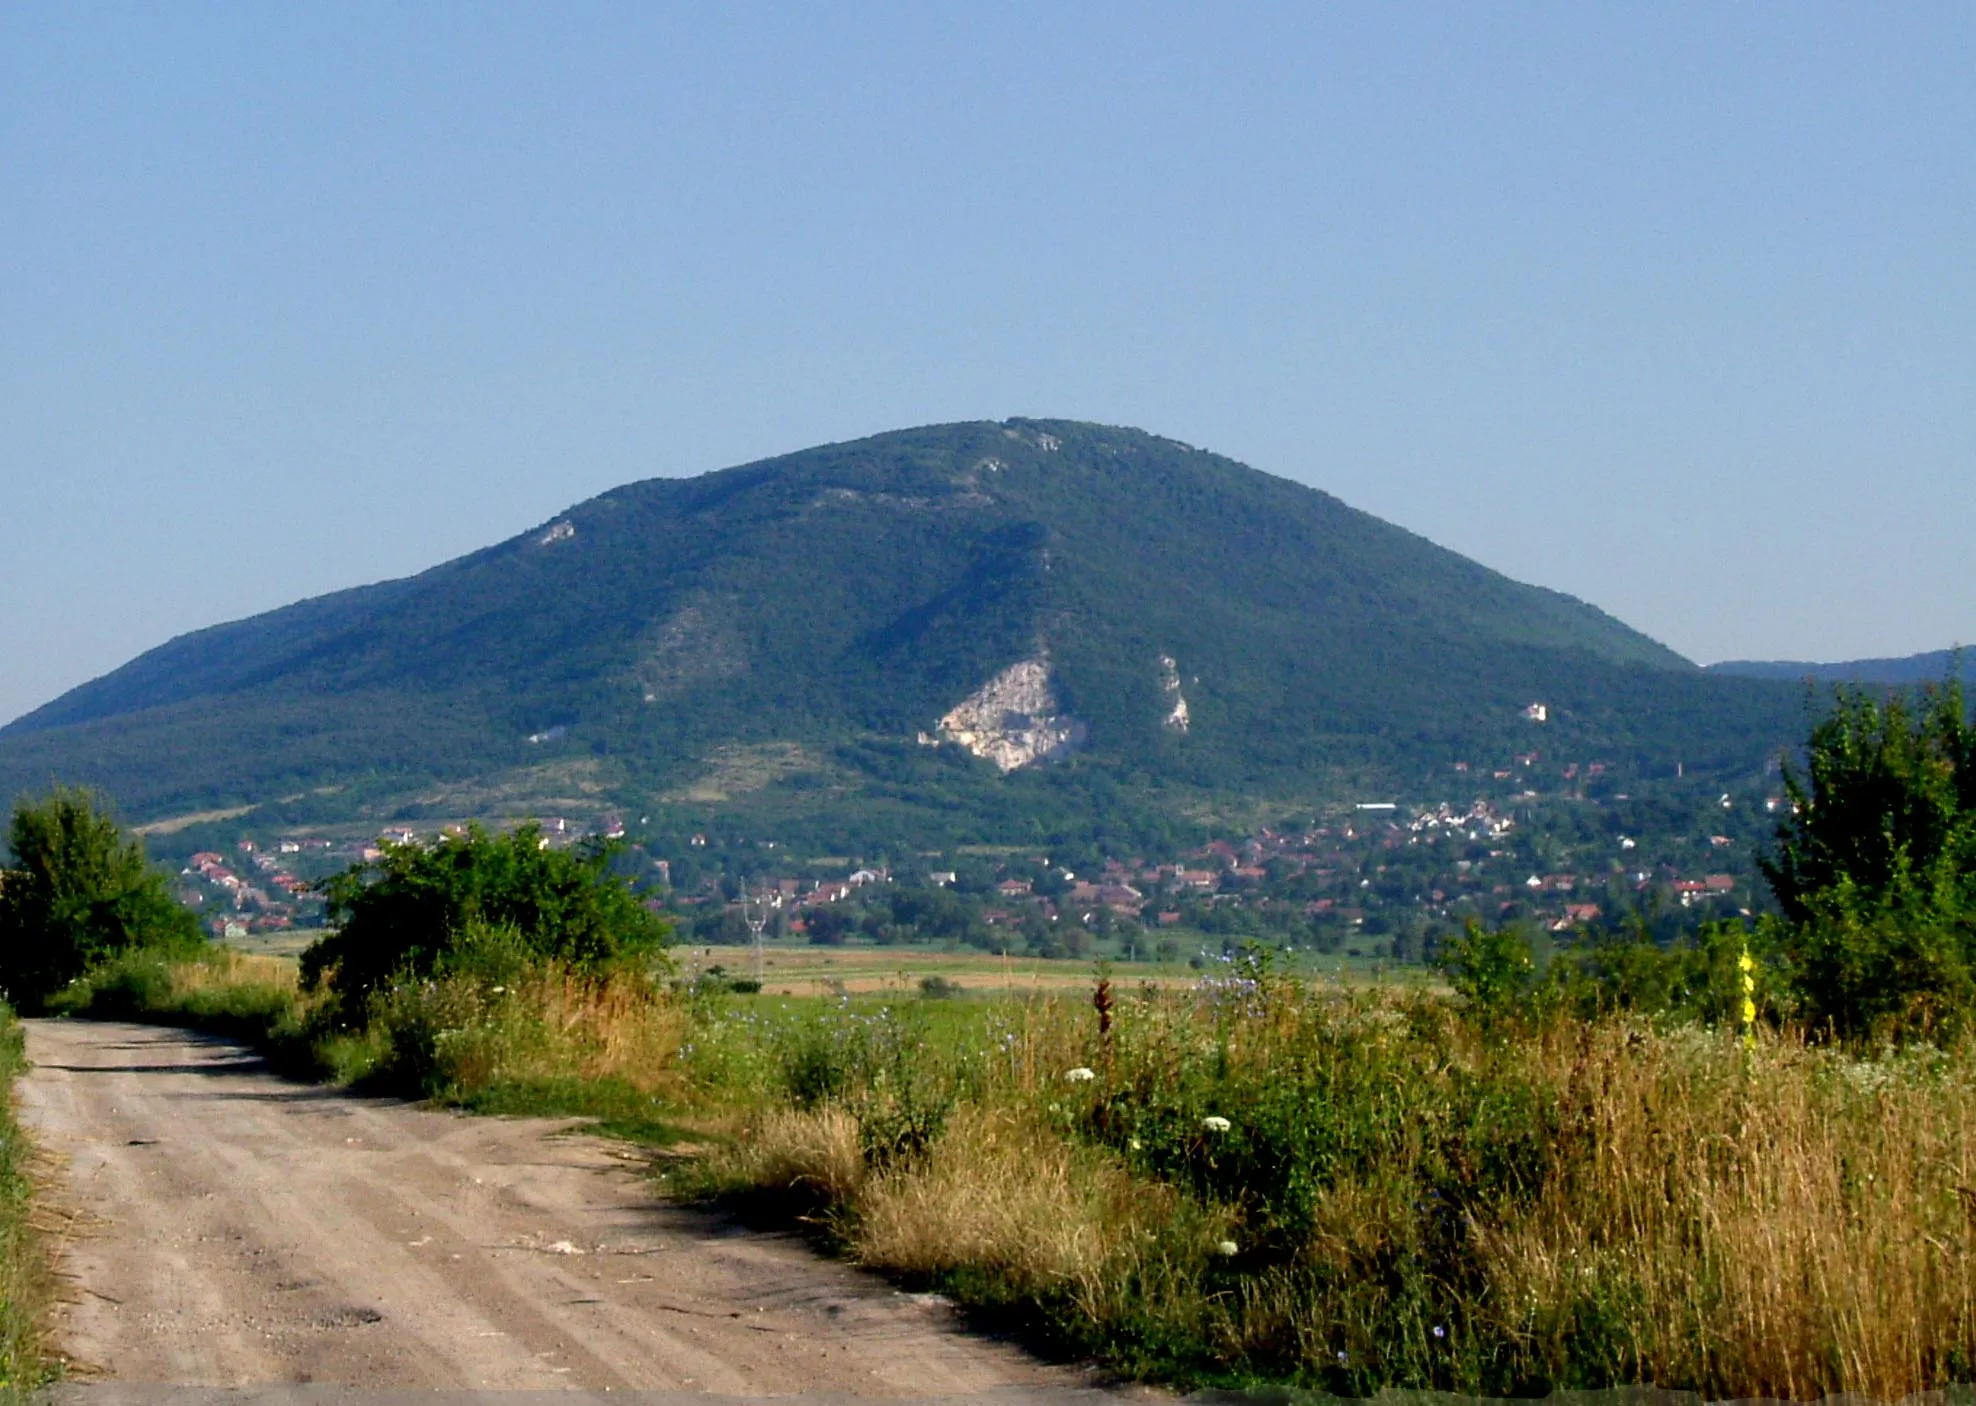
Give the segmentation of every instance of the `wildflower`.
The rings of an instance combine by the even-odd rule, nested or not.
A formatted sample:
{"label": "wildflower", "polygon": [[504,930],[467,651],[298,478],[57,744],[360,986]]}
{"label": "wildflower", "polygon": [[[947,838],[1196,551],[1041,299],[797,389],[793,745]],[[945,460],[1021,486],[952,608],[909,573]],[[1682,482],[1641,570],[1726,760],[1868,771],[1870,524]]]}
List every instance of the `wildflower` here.
{"label": "wildflower", "polygon": [[1755,1049],[1755,1025],[1757,1009],[1754,999],[1756,963],[1749,952],[1746,942],[1738,959],[1742,997],[1742,1042],[1747,1052]]}
{"label": "wildflower", "polygon": [[1440,1325],[1434,1325],[1432,1329],[1433,1336],[1437,1339],[1444,1339],[1446,1336],[1446,1330],[1444,1326]]}
{"label": "wildflower", "polygon": [[1140,1139],[1134,1137],[1129,1139],[1128,1145],[1130,1150],[1135,1151],[1143,1150],[1143,1145]]}
{"label": "wildflower", "polygon": [[1238,1252],[1238,1247],[1235,1241],[1224,1239],[1217,1242],[1215,1246],[1215,1252],[1222,1257],[1234,1257]]}
{"label": "wildflower", "polygon": [[1217,1115],[1210,1115],[1202,1118],[1202,1126],[1206,1131],[1216,1133],[1225,1133],[1231,1130],[1232,1124],[1227,1118]]}
{"label": "wildflower", "polygon": [[1067,1081],[1073,1083],[1080,1083],[1092,1081],[1096,1077],[1094,1072],[1091,1068],[1079,1066],[1070,1070],[1064,1075]]}

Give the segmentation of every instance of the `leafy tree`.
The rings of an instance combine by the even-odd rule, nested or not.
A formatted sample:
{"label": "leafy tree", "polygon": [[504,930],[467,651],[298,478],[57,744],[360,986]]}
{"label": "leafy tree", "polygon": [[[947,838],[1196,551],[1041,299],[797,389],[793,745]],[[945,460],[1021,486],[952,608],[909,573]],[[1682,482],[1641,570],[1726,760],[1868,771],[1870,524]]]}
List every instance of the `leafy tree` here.
{"label": "leafy tree", "polygon": [[1810,733],[1804,775],[1785,774],[1793,811],[1777,829],[1778,853],[1760,862],[1789,924],[1780,942],[1803,1017],[1840,1035],[1861,1035],[1887,1027],[1932,1031],[1964,1023],[1976,1005],[1976,728],[1970,725],[1961,686],[1953,678],[1911,704],[1897,693],[1880,698],[1862,690],[1840,690],[1834,710]]}
{"label": "leafy tree", "polygon": [[1509,1014],[1516,1005],[1529,997],[1536,985],[1537,973],[1530,943],[1510,926],[1487,930],[1471,918],[1461,935],[1443,942],[1433,961],[1478,1016],[1492,1020]]}
{"label": "leafy tree", "polygon": [[475,824],[464,834],[432,844],[387,844],[380,859],[353,867],[321,884],[333,930],[302,954],[303,980],[312,986],[326,980],[348,1008],[393,979],[423,977],[499,935],[499,945],[521,960],[556,959],[594,971],[657,952],[670,934],[667,923],[644,906],[626,878],[611,869],[615,846],[601,843],[564,851],[547,847],[537,826],[528,826],[495,838]]}
{"label": "leafy tree", "polygon": [[44,797],[15,804],[7,837],[13,865],[0,879],[0,987],[15,1005],[34,1010],[96,963],[139,947],[193,952],[203,943],[195,917],[172,899],[166,876],[148,864],[141,841],[126,838],[98,801],[87,791],[58,786]]}
{"label": "leafy tree", "polygon": [[1822,902],[1846,884],[1866,896],[1885,894],[1902,876],[1935,875],[1945,863],[1961,879],[1976,871],[1976,728],[1969,725],[1961,685],[1953,679],[1940,689],[1927,691],[1913,708],[1897,693],[1881,699],[1864,690],[1840,689],[1833,712],[1814,727],[1808,742],[1805,775],[1787,767],[1785,781],[1793,809],[1777,830],[1778,852],[1759,863],[1788,919],[1802,923],[1813,917]]}

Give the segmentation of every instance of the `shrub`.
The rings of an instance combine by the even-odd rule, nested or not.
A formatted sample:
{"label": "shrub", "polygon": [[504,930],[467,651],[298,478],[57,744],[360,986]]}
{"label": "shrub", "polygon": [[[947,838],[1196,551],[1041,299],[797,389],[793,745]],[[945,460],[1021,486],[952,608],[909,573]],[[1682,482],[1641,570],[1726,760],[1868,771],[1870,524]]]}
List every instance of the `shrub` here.
{"label": "shrub", "polygon": [[7,840],[15,865],[0,878],[0,990],[21,1008],[32,1012],[98,962],[138,949],[187,955],[204,945],[195,918],[173,900],[165,876],[147,863],[140,840],[126,839],[96,799],[85,791],[59,787],[38,801],[23,800],[14,807]]}
{"label": "shrub", "polygon": [[1460,936],[1445,941],[1434,957],[1434,964],[1447,975],[1455,990],[1478,1016],[1493,1020],[1507,1015],[1529,996],[1536,984],[1537,973],[1530,945],[1512,928],[1485,929],[1471,918]]}
{"label": "shrub", "polygon": [[1664,947],[1654,940],[1644,916],[1628,928],[1592,931],[1555,955],[1545,975],[1546,994],[1571,1013],[1588,1020],[1616,1012],[1714,1026],[1740,1023],[1743,996],[1740,960],[1746,951],[1758,956],[1754,998],[1761,1013],[1775,1020],[1794,999],[1777,983],[1781,973],[1773,961],[1780,948],[1780,929],[1774,921],[1753,927],[1739,920],[1706,923],[1696,932]]}
{"label": "shrub", "polygon": [[1970,725],[1961,684],[1952,677],[1943,687],[1925,691],[1916,707],[1894,694],[1881,698],[1862,690],[1839,689],[1832,712],[1814,727],[1807,742],[1804,774],[1787,767],[1784,779],[1792,806],[1777,828],[1778,849],[1761,866],[1787,918],[1800,924],[1817,918],[1821,901],[1845,885],[1871,900],[1916,882],[1937,886],[1935,901],[1966,905],[1976,884],[1976,728]]}
{"label": "shrub", "polygon": [[322,885],[333,931],[302,954],[302,975],[307,986],[327,982],[348,1018],[360,1015],[370,994],[395,981],[424,979],[451,963],[485,969],[549,960],[578,971],[601,972],[618,962],[649,958],[663,948],[669,929],[612,869],[613,847],[598,844],[565,851],[547,847],[538,827],[526,826],[504,837],[492,837],[477,827],[434,844],[389,844],[377,861],[355,866]]}
{"label": "shrub", "polygon": [[1761,864],[1787,920],[1776,945],[1787,967],[1798,1013],[1813,1029],[1846,1038],[1940,1036],[1969,1024],[1976,1011],[1976,737],[1959,683],[1952,679],[1911,706],[1899,696],[1840,689],[1834,709],[1810,732],[1804,775],[1785,773],[1792,808],[1777,830],[1778,849]]}

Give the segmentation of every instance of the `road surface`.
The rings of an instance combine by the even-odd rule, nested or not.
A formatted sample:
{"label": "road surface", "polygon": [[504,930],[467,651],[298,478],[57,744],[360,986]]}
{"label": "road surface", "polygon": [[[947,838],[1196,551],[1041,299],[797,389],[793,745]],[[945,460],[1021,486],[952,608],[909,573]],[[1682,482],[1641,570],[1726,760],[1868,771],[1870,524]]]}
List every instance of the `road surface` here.
{"label": "road surface", "polygon": [[67,1287],[56,1338],[78,1381],[219,1387],[302,1382],[386,1392],[422,1389],[651,1389],[749,1396],[820,1393],[883,1398],[961,1395],[1052,1396],[1086,1385],[1084,1373],[1039,1362],[1012,1345],[965,1334],[941,1300],[901,1294],[854,1269],[819,1258],[795,1238],[744,1231],[712,1213],[659,1200],[634,1153],[554,1121],[472,1118],[278,1080],[241,1046],[180,1030],[84,1021],[30,1021],[21,1111],[41,1146],[59,1160],[53,1195],[75,1224],[58,1249]]}

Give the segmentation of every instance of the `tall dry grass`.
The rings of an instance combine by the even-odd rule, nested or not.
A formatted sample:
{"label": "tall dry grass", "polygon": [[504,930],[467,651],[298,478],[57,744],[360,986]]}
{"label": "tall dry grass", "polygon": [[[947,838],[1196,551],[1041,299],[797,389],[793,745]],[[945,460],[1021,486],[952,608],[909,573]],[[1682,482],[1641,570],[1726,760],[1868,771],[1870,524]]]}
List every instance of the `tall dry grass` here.
{"label": "tall dry grass", "polygon": [[1526,1213],[1479,1238],[1502,1331],[1540,1335],[1601,1312],[1641,1380],[1698,1383],[1728,1394],[1806,1398],[1837,1390],[1893,1399],[1969,1377],[1976,1358],[1976,1241],[1972,1220],[1972,1155],[1976,1153],[1976,1072],[1966,1051],[1860,1060],[1786,1039],[1765,1041],[1754,1053],[1691,1029],[1666,1034],[1609,1024],[1556,1030],[1534,1051],[1569,1112],[1570,1156]]}
{"label": "tall dry grass", "polygon": [[656,990],[648,976],[636,971],[585,972],[556,961],[523,968],[501,983],[462,974],[392,987],[374,1000],[371,1025],[386,1043],[391,1070],[429,1092],[461,1094],[500,1084],[565,1080],[612,1081],[649,1096],[680,1089],[679,1054],[688,1023],[679,1005]]}
{"label": "tall dry grass", "polygon": [[821,1202],[851,1253],[874,1267],[941,1280],[979,1301],[1030,1305],[1066,1337],[1130,1367],[1186,1379],[1286,1377],[1360,1394],[1383,1384],[1506,1393],[1646,1382],[1721,1397],[1813,1397],[1850,1390],[1889,1400],[1969,1379],[1976,1364],[1976,1057],[1963,1049],[1861,1059],[1780,1037],[1745,1052],[1732,1035],[1611,1020],[1510,1031],[1469,1028],[1435,998],[1347,995],[1276,984],[1124,1001],[1110,1039],[1098,1041],[1088,1005],[1043,1000],[1013,1011],[971,1051],[926,1053],[965,1075],[937,1135],[903,1156],[863,1125],[887,1117],[883,1097],[852,1079],[808,1108],[767,1108],[711,1171],[719,1184],[777,1188]]}
{"label": "tall dry grass", "polygon": [[235,992],[247,989],[299,994],[297,962],[290,958],[246,953],[223,947],[215,947],[195,960],[171,962],[163,965],[168,981],[169,1000],[185,1003],[203,995]]}

